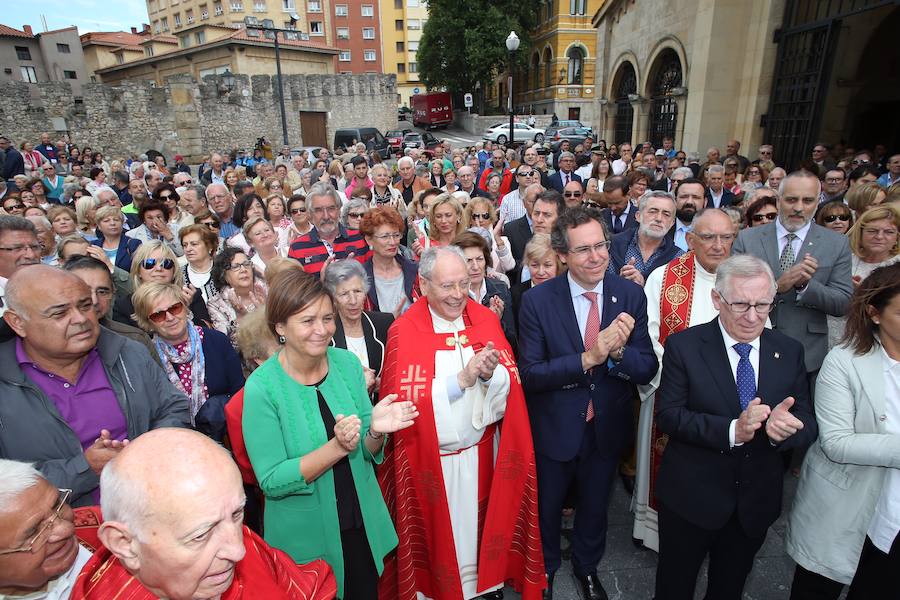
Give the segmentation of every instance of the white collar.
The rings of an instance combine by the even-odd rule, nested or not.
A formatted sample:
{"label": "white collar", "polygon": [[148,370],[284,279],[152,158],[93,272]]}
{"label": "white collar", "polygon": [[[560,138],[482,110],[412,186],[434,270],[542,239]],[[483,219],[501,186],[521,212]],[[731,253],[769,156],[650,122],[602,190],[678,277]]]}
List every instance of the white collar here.
{"label": "white collar", "polygon": [[803,227],[796,231],[790,232],[782,225],[780,217],[775,219],[776,234],[778,239],[782,239],[789,233],[793,233],[799,240],[804,241],[811,227],[812,221],[807,222]]}
{"label": "white collar", "polygon": [[[726,348],[732,348],[736,344],[740,342],[731,337],[725,329],[720,318],[718,321],[718,325],[722,334],[724,342],[725,342]],[[760,337],[758,337],[753,340],[747,343],[754,349],[758,352],[760,347]]]}
{"label": "white collar", "polygon": [[570,293],[573,299],[582,295],[586,292],[596,292],[600,298],[602,298],[603,290],[603,282],[602,278],[593,289],[585,289],[572,278],[571,272],[567,272],[567,280],[569,285]]}
{"label": "white collar", "polygon": [[431,315],[434,328],[438,333],[454,333],[466,328],[465,327],[464,322],[461,316],[452,321],[446,319],[437,314],[429,305],[429,311]]}
{"label": "white collar", "polygon": [[694,264],[698,274],[705,278],[710,279],[714,281],[716,276],[715,272],[710,272],[706,270],[695,256],[694,260]]}

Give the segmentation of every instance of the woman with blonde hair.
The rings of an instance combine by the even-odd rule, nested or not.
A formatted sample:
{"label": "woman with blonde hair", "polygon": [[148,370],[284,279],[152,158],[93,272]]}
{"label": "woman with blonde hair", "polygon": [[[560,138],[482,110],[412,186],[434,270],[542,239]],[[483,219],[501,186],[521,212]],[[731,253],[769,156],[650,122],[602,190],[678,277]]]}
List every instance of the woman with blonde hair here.
{"label": "woman with blonde hair", "polygon": [[93,197],[88,194],[78,199],[75,203],[75,209],[77,225],[77,232],[89,241],[93,241],[97,239],[95,217],[97,209]]}
{"label": "woman with blonde hair", "polygon": [[874,182],[865,184],[857,185],[848,190],[845,195],[845,201],[858,218],[869,209],[884,202],[886,195],[884,188]]}
{"label": "woman with blonde hair", "polygon": [[269,221],[262,217],[252,217],[245,222],[242,229],[245,238],[253,251],[251,261],[259,272],[265,273],[269,261],[277,257],[285,256],[287,249],[279,245],[279,237],[278,233]]}
{"label": "woman with blonde hair", "polygon": [[468,226],[468,220],[461,204],[449,194],[441,193],[432,199],[427,216],[429,226],[427,236],[420,230],[413,249],[418,254],[432,246],[449,246],[458,235],[466,230]]}

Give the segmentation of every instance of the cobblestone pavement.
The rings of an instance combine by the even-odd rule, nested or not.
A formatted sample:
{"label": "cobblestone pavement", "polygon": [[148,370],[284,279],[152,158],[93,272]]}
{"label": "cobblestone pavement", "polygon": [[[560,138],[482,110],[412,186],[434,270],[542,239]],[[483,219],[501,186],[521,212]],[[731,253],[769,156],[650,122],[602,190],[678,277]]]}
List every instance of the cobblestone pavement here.
{"label": "cobblestone pavement", "polygon": [[[653,551],[635,549],[631,537],[633,520],[630,510],[630,499],[617,479],[609,511],[609,528],[606,553],[599,566],[598,575],[611,600],[650,600],[653,595],[657,556]],[[757,556],[744,593],[744,600],[788,600],[794,564],[784,551],[784,535],[786,523],[786,513],[790,506],[796,487],[796,478],[786,474],[785,483],[784,510],[780,519],[770,528],[766,541]],[[581,600],[581,594],[568,561],[564,561],[556,576],[554,584],[554,600]],[[698,578],[696,599],[702,598],[706,585],[705,565]],[[517,600],[521,597],[507,586],[504,599]],[[564,549],[568,542],[563,538]]]}

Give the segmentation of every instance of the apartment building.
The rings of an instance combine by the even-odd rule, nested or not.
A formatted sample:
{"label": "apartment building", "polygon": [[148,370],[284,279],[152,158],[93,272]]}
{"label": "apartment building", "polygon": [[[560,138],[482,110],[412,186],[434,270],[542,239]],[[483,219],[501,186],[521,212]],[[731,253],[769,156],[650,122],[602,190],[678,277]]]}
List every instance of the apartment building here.
{"label": "apartment building", "polygon": [[74,95],[81,95],[81,85],[87,81],[88,76],[77,29],[72,27],[35,34],[30,25],[24,25],[21,30],[5,25],[0,24],[0,82],[9,81],[22,81],[33,83],[52,81],[64,81],[71,84]]}
{"label": "apartment building", "polygon": [[381,46],[383,54],[384,72],[397,74],[398,103],[402,106],[410,106],[410,96],[426,90],[419,80],[417,54],[424,25],[428,18],[428,6],[426,0],[379,0],[382,26]]}

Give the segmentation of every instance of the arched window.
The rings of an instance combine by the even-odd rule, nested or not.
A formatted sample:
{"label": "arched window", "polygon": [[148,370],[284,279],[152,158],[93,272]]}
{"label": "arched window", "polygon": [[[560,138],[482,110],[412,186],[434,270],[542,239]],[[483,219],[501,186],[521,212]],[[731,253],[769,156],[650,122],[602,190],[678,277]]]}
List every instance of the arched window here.
{"label": "arched window", "polygon": [[635,71],[631,63],[626,62],[620,67],[615,88],[615,102],[616,106],[615,127],[615,143],[619,144],[632,141],[634,111],[628,96],[637,92],[637,83]]}
{"label": "arched window", "polygon": [[567,53],[568,67],[567,83],[571,85],[581,85],[583,82],[583,68],[585,53],[581,47],[576,46],[569,49]]}
{"label": "arched window", "polygon": [[536,90],[540,89],[541,85],[540,70],[540,57],[538,53],[534,53],[532,59],[532,63],[531,67],[532,71],[532,89]]}
{"label": "arched window", "polygon": [[553,60],[550,48],[549,47],[544,50],[543,63],[545,71],[544,74],[544,87],[549,88],[553,85]]}
{"label": "arched window", "polygon": [[676,53],[669,49],[662,52],[657,58],[651,81],[650,97],[649,138],[654,147],[661,147],[663,137],[675,137],[677,118],[677,104],[672,93],[672,89],[682,85],[682,70],[680,61]]}

